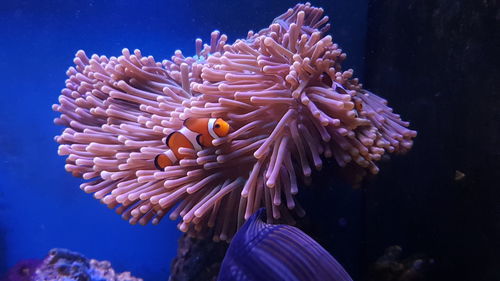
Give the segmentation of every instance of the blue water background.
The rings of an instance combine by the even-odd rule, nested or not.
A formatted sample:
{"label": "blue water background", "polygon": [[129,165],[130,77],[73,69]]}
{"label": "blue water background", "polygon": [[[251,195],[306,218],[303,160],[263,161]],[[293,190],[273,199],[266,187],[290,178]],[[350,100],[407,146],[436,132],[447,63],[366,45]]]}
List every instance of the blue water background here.
{"label": "blue water background", "polygon": [[[62,247],[80,252],[89,257],[101,260],[110,260],[117,271],[131,270],[134,275],[150,280],[167,280],[171,260],[175,255],[180,232],[176,229],[176,223],[166,219],[158,226],[132,226],[92,197],[78,189],[83,180],[73,177],[64,170],[65,159],[57,155],[57,145],[53,140],[54,136],[61,133],[62,128],[53,124],[56,113],[51,111],[51,105],[56,102],[66,78],[65,72],[70,65],[77,50],[84,49],[89,56],[94,53],[110,56],[120,56],[122,48],[140,49],[144,55],[152,55],[158,60],[170,57],[176,49],[181,49],[187,55],[194,53],[194,38],[209,39],[210,32],[217,29],[229,36],[229,42],[246,36],[248,29],[256,30],[268,26],[272,19],[294,5],[295,1],[226,1],[2,1],[0,8],[0,257],[0,275],[19,260],[30,258],[43,258],[52,247]],[[339,43],[348,53],[347,67],[354,67],[359,78],[362,74],[367,0],[349,1],[313,1],[314,5],[324,7],[333,24],[332,34],[335,42]],[[356,257],[356,251],[346,251],[337,253],[347,263]],[[337,236],[339,245],[343,243],[342,235],[347,236],[356,232],[355,221],[351,230]]]}

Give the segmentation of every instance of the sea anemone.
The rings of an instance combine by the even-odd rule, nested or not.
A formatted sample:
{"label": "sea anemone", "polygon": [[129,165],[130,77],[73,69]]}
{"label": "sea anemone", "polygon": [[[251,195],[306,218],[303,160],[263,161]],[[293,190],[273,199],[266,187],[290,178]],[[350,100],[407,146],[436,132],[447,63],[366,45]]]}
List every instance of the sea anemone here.
{"label": "sea anemone", "polygon": [[[178,50],[170,60],[157,62],[150,56],[143,56],[138,49],[132,55],[126,48],[118,58],[94,55],[88,58],[83,51],[78,51],[73,66],[67,71],[68,79],[57,104],[52,108],[62,114],[54,122],[67,128],[55,140],[60,143],[59,155],[67,155],[66,171],[86,180],[80,187],[134,224],[158,223],[168,212],[171,219],[181,218],[179,229],[194,235],[213,234],[216,240],[229,240],[242,223],[261,207],[266,207],[268,223],[292,223],[295,216],[304,214],[295,197],[298,191],[298,182],[308,182],[313,169],[321,169],[325,158],[333,158],[339,166],[356,165],[372,173],[379,172],[375,163],[386,152],[402,153],[410,149],[416,133],[387,106],[387,101],[363,89],[351,70],[343,71],[340,63],[347,57],[326,33],[329,28],[328,17],[323,16],[323,9],[300,3],[274,20],[270,26],[256,33],[249,31],[247,38],[227,44],[228,37],[215,30],[211,35],[210,44],[203,45],[201,39],[196,39],[196,56],[186,57]],[[178,150],[188,156],[160,172],[153,163],[155,156],[166,151],[165,138],[172,132],[180,129],[187,118],[202,118],[220,117],[230,124],[232,130],[227,136],[213,140],[213,146],[197,151],[186,147]]]}

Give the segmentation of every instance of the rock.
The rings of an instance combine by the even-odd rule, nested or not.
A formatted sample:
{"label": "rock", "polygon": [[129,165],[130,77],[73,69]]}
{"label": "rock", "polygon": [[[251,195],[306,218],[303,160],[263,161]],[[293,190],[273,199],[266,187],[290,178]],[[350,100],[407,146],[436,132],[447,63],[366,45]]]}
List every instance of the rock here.
{"label": "rock", "polygon": [[224,242],[215,242],[210,239],[200,239],[189,237],[186,233],[179,239],[179,246],[177,252],[177,257],[172,261],[171,268],[171,273],[169,281],[180,281],[203,280],[209,281],[211,280],[215,280],[217,276],[226,251],[228,247],[228,243]]}
{"label": "rock", "polygon": [[84,256],[82,254],[65,249],[52,249],[47,256],[36,270],[32,280],[35,281],[116,281],[141,281],[144,279],[133,277],[130,272],[117,273],[111,266],[111,263],[107,261],[100,261],[93,259],[88,259]]}

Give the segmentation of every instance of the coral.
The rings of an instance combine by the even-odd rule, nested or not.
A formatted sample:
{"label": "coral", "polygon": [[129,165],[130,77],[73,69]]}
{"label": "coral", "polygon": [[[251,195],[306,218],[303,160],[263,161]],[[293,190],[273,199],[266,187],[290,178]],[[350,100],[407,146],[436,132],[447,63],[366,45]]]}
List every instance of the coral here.
{"label": "coral", "polygon": [[37,269],[31,280],[36,281],[44,281],[48,280],[55,281],[59,280],[64,281],[142,281],[143,279],[131,276],[130,272],[116,273],[108,261],[98,261],[94,259],[88,259],[81,254],[64,249],[52,249],[42,263]]}
{"label": "coral", "polygon": [[378,258],[371,266],[368,276],[368,280],[373,281],[410,281],[431,280],[435,280],[431,277],[432,275],[433,267],[435,263],[434,259],[421,255],[415,255],[402,259],[402,248],[396,244],[385,249],[384,255]]}
{"label": "coral", "polygon": [[[81,188],[103,202],[132,223],[158,223],[168,212],[171,219],[182,218],[178,229],[194,235],[205,235],[211,227],[215,240],[229,240],[236,230],[260,207],[266,206],[268,223],[280,222],[293,223],[296,216],[305,214],[295,198],[299,181],[308,182],[313,169],[321,169],[325,158],[333,158],[339,166],[354,165],[373,173],[379,172],[375,162],[387,152],[402,153],[411,148],[416,132],[405,128],[409,125],[387,106],[387,101],[363,89],[351,70],[342,71],[341,63],[347,57],[326,33],[329,28],[328,17],[323,16],[323,10],[307,4],[299,4],[274,20],[270,27],[255,33],[250,31],[247,38],[227,44],[228,37],[216,31],[211,34],[210,44],[203,45],[201,39],[196,39],[196,56],[186,57],[178,50],[171,60],[156,62],[152,56],[144,56],[137,49],[132,55],[126,48],[119,57],[92,56],[88,58],[82,50],[78,52],[74,61],[76,66],[69,69],[65,89],[53,109],[62,114],[54,122],[68,128],[55,140],[60,143],[59,155],[67,155],[66,170],[89,181],[82,184]],[[184,119],[216,117],[225,119],[233,129],[228,136],[213,140],[214,147],[197,150],[180,148],[188,157],[160,172],[154,167],[153,158],[166,150],[165,137],[181,127]]]}

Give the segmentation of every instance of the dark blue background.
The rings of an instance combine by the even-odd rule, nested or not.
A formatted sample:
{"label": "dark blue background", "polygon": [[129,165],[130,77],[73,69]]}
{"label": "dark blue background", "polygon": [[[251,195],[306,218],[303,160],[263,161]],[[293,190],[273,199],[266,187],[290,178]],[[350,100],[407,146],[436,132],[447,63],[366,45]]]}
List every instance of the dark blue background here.
{"label": "dark blue background", "polygon": [[[110,260],[117,271],[131,270],[134,275],[150,280],[166,280],[171,260],[175,255],[179,233],[175,223],[166,219],[158,226],[132,226],[77,187],[83,181],[64,172],[64,158],[57,156],[57,145],[52,138],[63,130],[51,122],[58,115],[51,111],[51,105],[56,102],[66,78],[65,71],[71,64],[76,50],[83,49],[89,54],[120,55],[122,48],[139,49],[146,55],[152,55],[158,60],[170,57],[177,48],[188,54],[194,53],[194,40],[199,37],[206,40],[212,30],[217,29],[228,35],[231,42],[246,35],[249,29],[258,30],[266,26],[277,16],[297,2],[291,1],[225,1],[2,1],[0,8],[0,255],[0,275],[19,260],[29,258],[42,258],[52,247],[62,247],[81,252],[89,257]],[[324,7],[333,25],[332,36],[349,54],[346,66],[355,68],[358,77],[362,74],[363,63],[367,0],[340,1],[313,1],[314,5]]]}

